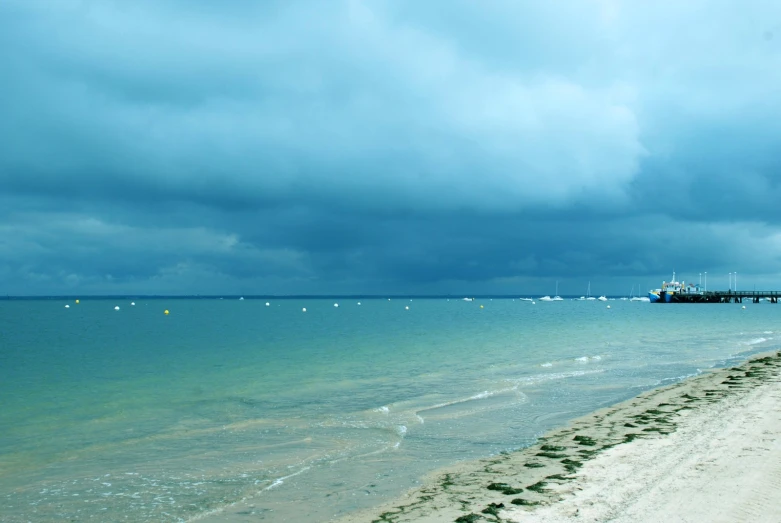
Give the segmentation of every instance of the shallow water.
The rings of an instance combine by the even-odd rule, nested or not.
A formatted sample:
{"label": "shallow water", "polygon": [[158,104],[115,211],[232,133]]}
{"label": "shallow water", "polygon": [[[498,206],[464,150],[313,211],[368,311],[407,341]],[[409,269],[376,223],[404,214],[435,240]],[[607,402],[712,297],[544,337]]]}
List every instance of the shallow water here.
{"label": "shallow water", "polygon": [[80,304],[54,300],[0,301],[0,521],[185,521],[238,513],[252,520],[319,521],[395,497],[437,467],[526,446],[542,433],[573,418],[664,384],[777,347],[779,307],[769,304],[661,304],[614,300],[607,302],[566,301],[548,303],[501,299],[466,302],[459,300],[339,300],[313,300],[219,300],[137,300],[134,307],[128,301],[82,300]]}

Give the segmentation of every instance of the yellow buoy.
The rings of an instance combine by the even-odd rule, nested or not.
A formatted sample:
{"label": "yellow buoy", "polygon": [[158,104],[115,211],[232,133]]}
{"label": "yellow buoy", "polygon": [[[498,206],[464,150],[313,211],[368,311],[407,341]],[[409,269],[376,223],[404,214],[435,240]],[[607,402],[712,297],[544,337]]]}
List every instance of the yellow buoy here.
{"label": "yellow buoy", "polygon": [[79,304],[79,300],[77,298],[75,301],[76,304]]}
{"label": "yellow buoy", "polygon": [[166,315],[170,314],[169,313],[169,310],[165,310],[164,313]]}
{"label": "yellow buoy", "polygon": [[485,307],[482,305],[480,305],[481,310],[483,308]]}

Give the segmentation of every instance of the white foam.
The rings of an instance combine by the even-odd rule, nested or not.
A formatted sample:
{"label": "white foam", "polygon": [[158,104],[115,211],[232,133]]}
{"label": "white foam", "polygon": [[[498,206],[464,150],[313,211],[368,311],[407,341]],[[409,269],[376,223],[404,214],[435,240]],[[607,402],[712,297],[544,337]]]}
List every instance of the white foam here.
{"label": "white foam", "polygon": [[417,410],[415,414],[420,417],[419,413],[438,409],[477,400],[485,399],[495,395],[515,391],[517,391],[517,385],[512,387],[493,391],[486,391],[470,396],[466,398],[449,401],[423,408]]}
{"label": "white foam", "polygon": [[376,412],[387,414],[389,413],[389,407],[387,406],[381,406],[381,407],[373,409]]}
{"label": "white foam", "polygon": [[290,478],[298,475],[308,470],[311,467],[304,467],[298,471],[283,477],[279,478],[275,480],[268,486],[263,489],[263,491],[270,490],[284,483],[284,481]]}
{"label": "white foam", "polygon": [[583,370],[570,372],[546,374],[540,374],[523,378],[516,381],[519,385],[523,384],[524,385],[532,384],[544,381],[557,380],[604,372],[605,370],[597,369],[587,371]]}
{"label": "white foam", "polygon": [[552,363],[551,362],[548,362],[541,364],[541,367],[552,367]]}
{"label": "white foam", "polygon": [[755,338],[749,341],[743,343],[746,345],[754,345],[762,343],[768,341],[768,338],[760,337],[759,338]]}

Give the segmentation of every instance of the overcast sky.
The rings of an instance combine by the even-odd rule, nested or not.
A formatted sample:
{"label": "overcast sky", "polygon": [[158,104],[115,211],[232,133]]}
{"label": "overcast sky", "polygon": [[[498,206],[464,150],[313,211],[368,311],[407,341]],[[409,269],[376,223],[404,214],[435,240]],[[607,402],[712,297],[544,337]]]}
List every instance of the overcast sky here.
{"label": "overcast sky", "polygon": [[594,294],[629,294],[631,285],[646,290],[677,274],[695,282],[707,270],[709,288],[728,288],[728,272],[738,271],[739,286],[781,289],[781,2],[717,0],[632,1],[404,0],[265,1],[235,0],[2,0],[0,8],[0,294],[190,294],[449,293],[554,294],[584,294],[589,280]]}

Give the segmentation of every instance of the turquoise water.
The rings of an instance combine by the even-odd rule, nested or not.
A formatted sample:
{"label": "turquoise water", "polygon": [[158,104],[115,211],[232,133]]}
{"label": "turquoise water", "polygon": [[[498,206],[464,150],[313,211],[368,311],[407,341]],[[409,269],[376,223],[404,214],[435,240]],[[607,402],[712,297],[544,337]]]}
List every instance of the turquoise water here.
{"label": "turquoise water", "polygon": [[340,300],[305,300],[196,300],[80,301],[1,301],[0,315],[0,521],[172,521],[213,520],[321,521],[395,497],[435,468],[526,446],[542,433],[573,418],[662,385],[775,348],[781,308],[770,304],[661,305],[617,300],[608,302],[567,301],[546,303],[504,299],[463,300]]}

